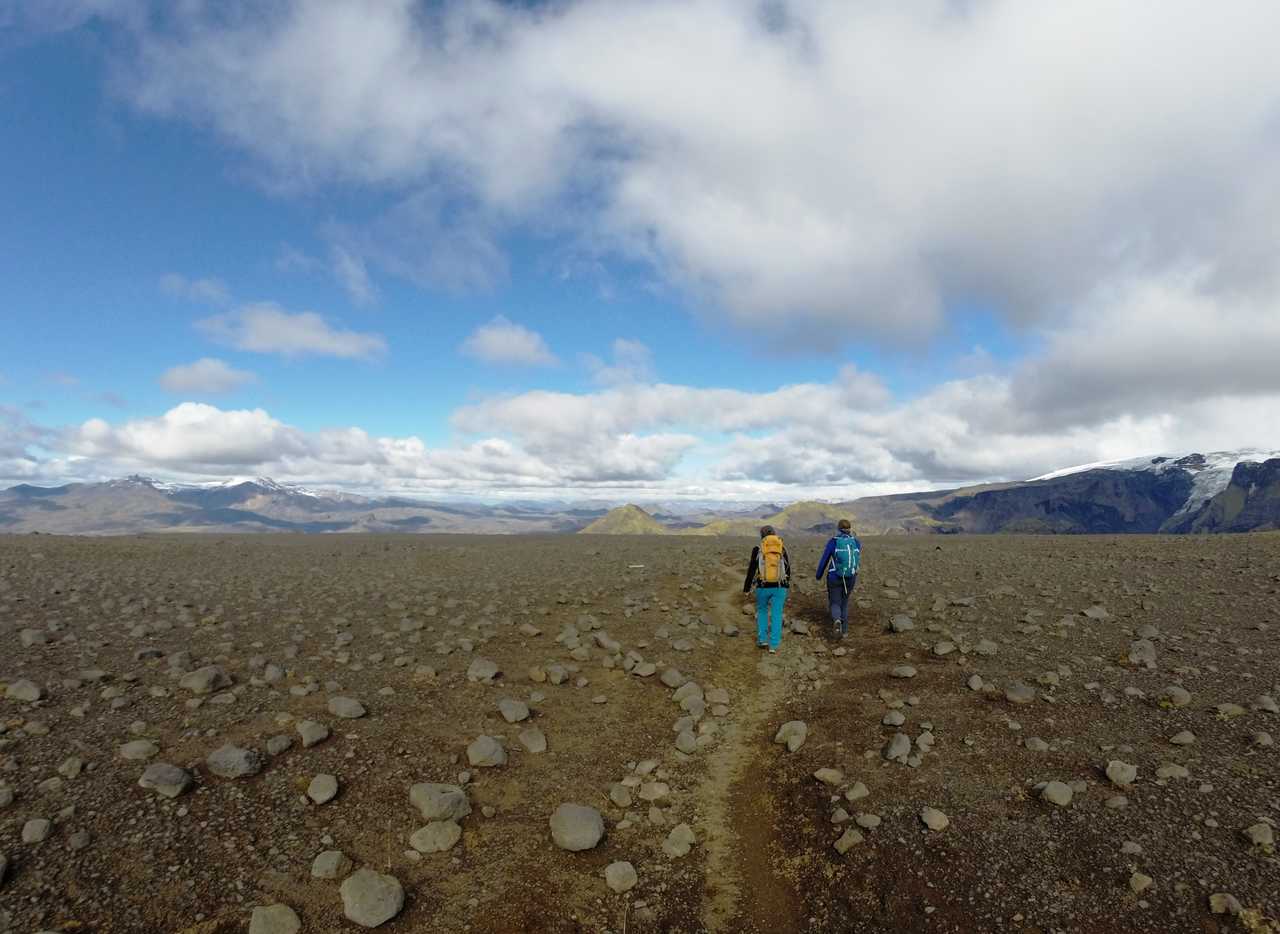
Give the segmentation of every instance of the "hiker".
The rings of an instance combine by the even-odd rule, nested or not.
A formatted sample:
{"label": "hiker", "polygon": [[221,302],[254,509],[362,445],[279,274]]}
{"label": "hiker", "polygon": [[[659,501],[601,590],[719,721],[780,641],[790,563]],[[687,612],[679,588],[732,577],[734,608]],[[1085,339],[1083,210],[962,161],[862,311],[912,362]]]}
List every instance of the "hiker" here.
{"label": "hiker", "polygon": [[749,592],[754,583],[756,590],[757,616],[757,648],[768,648],[769,654],[776,654],[781,639],[783,620],[783,608],[790,584],[791,566],[783,542],[771,525],[765,525],[760,529],[761,543],[752,551],[743,590],[744,594]]}
{"label": "hiker", "polygon": [[859,541],[852,531],[850,519],[840,519],[837,525],[837,535],[828,541],[817,568],[816,579],[821,580],[825,571],[833,633],[836,637],[842,639],[846,636],[848,628],[848,605],[850,596],[856,584],[861,548]]}

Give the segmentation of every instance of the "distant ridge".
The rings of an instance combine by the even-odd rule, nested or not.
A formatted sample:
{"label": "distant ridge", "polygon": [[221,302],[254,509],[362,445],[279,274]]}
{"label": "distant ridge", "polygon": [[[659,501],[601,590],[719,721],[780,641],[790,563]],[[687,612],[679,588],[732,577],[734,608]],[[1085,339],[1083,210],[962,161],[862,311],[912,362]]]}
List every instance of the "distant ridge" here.
{"label": "distant ridge", "polygon": [[1280,451],[1246,449],[1204,453],[1175,453],[1068,468],[1025,481],[991,483],[951,489],[868,497],[837,503],[802,501],[783,507],[716,502],[653,504],[650,511],[632,503],[609,510],[593,502],[513,502],[491,505],[461,501],[433,502],[402,496],[368,496],[296,486],[261,477],[198,485],[170,483],[138,475],[97,483],[75,483],[49,488],[20,484],[0,492],[0,533],[103,535],[149,532],[225,533],[230,532],[380,533],[399,532],[447,532],[492,534],[584,532],[590,534],[756,536],[761,525],[771,524],[783,535],[831,534],[839,518],[849,518],[858,534],[1022,533],[1027,534],[1211,533],[1280,530]]}
{"label": "distant ridge", "polygon": [[642,508],[633,504],[628,504],[613,509],[580,530],[580,534],[635,535],[669,534],[670,530]]}

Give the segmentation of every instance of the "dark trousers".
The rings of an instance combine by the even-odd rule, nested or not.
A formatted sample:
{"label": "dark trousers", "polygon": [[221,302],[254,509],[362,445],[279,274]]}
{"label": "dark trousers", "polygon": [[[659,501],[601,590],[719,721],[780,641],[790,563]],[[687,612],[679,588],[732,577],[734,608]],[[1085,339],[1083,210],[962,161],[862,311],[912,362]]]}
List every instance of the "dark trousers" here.
{"label": "dark trousers", "polygon": [[828,575],[826,579],[830,613],[833,623],[837,624],[841,633],[847,633],[848,625],[848,609],[849,599],[856,584],[856,574],[851,577],[843,577]]}

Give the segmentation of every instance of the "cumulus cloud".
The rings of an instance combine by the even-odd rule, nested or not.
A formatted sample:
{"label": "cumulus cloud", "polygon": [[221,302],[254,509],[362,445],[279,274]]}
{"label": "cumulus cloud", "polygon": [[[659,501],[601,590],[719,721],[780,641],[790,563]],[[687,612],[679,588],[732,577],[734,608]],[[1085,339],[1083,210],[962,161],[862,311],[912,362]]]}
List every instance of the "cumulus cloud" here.
{"label": "cumulus cloud", "polygon": [[382,335],[336,329],[317,313],[311,312],[290,313],[271,301],[245,305],[236,311],[207,318],[197,322],[197,327],[212,339],[241,350],[290,356],[314,355],[361,359],[374,358],[388,349]]}
{"label": "cumulus cloud", "polygon": [[213,394],[231,392],[257,380],[256,374],[234,368],[221,359],[205,357],[191,363],[174,366],[163,373],[158,381],[166,391],[177,394],[204,393]]}
{"label": "cumulus cloud", "polygon": [[540,334],[499,315],[486,324],[479,327],[463,341],[460,350],[463,354],[489,363],[531,366],[550,366],[558,362]]}
{"label": "cumulus cloud", "polygon": [[[196,0],[131,30],[135,65],[121,64],[119,88],[141,110],[205,124],[283,175],[399,191],[415,217],[409,239],[376,238],[399,273],[432,281],[456,260],[468,281],[495,258],[494,236],[524,224],[567,231],[591,247],[638,260],[736,320],[761,329],[786,316],[794,340],[849,336],[920,337],[942,325],[948,300],[978,298],[1018,321],[1051,321],[1101,281],[1162,273],[1187,261],[1214,267],[1214,289],[1274,292],[1280,174],[1274,116],[1280,96],[1280,63],[1270,38],[1280,31],[1280,7],[1265,0],[1211,6],[1192,0],[1057,3],[1052,0],[854,4],[838,0],[786,0],[768,5],[719,0],[581,0],[547,5],[287,0],[261,16],[226,16],[221,3]],[[466,216],[463,260],[451,226],[433,221],[443,209]]]}
{"label": "cumulus cloud", "polygon": [[653,382],[656,376],[652,352],[647,345],[632,339],[618,338],[612,344],[612,362],[607,362],[592,354],[583,354],[583,360],[594,381],[602,385],[619,385],[633,383]]}
{"label": "cumulus cloud", "polygon": [[304,480],[376,489],[556,489],[660,482],[668,477],[683,453],[697,443],[694,438],[668,433],[645,435],[623,434],[552,460],[505,438],[492,436],[443,448],[430,448],[417,437],[374,437],[356,426],[308,432],[280,421],[262,409],[224,410],[208,404],[184,402],[158,417],[135,419],[117,425],[95,418],[63,433],[57,442],[61,450],[82,462],[82,471],[105,477],[138,470],[158,470],[172,475],[203,476],[233,473],[261,473],[283,479]]}
{"label": "cumulus cloud", "polygon": [[377,291],[371,280],[364,260],[343,247],[335,245],[331,251],[332,265],[335,276],[354,304],[361,306],[372,305],[377,299]]}
{"label": "cumulus cloud", "polygon": [[222,280],[215,278],[200,278],[192,279],[176,273],[169,273],[162,277],[159,284],[162,291],[174,297],[197,303],[215,305],[226,305],[231,299],[229,288]]}

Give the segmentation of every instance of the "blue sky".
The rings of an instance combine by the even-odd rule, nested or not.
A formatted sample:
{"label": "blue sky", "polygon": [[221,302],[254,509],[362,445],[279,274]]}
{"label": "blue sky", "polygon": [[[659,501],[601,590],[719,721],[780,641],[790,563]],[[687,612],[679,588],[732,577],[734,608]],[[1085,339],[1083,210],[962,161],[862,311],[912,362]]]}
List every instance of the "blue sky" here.
{"label": "blue sky", "polygon": [[[0,2],[0,300],[7,337],[0,352],[0,479],[57,482],[139,471],[193,481],[256,474],[366,489],[482,496],[828,498],[1027,475],[1074,463],[1169,449],[1272,443],[1278,289],[1261,260],[1278,245],[1257,207],[1276,186],[1276,98],[1243,105],[1232,94],[1274,63],[1252,38],[1274,15],[1259,3],[1204,28],[1194,4],[1161,6],[1179,46],[1132,66],[1142,29],[1127,16],[1070,14],[1111,42],[1092,72],[1056,55],[1052,87],[1030,80],[992,101],[988,89],[1015,74],[983,53],[995,35],[1061,51],[1048,23],[990,2],[940,40],[927,17],[855,5],[806,5],[764,27],[743,4],[572,3],[541,12],[501,4],[397,2],[367,17],[355,3],[282,2],[268,20],[199,2],[161,17],[147,0],[62,0],[46,6]],[[1250,45],[1212,87],[1185,87],[1179,62],[1217,54],[1203,30]],[[1109,147],[1086,151],[1075,113],[1093,113],[1108,100]],[[861,43],[895,45],[906,78],[895,86],[879,56],[859,54]],[[1131,66],[1145,69],[1124,103],[1106,95]],[[674,14],[684,19],[688,48],[662,41]],[[629,22],[635,41],[604,54]]]}

